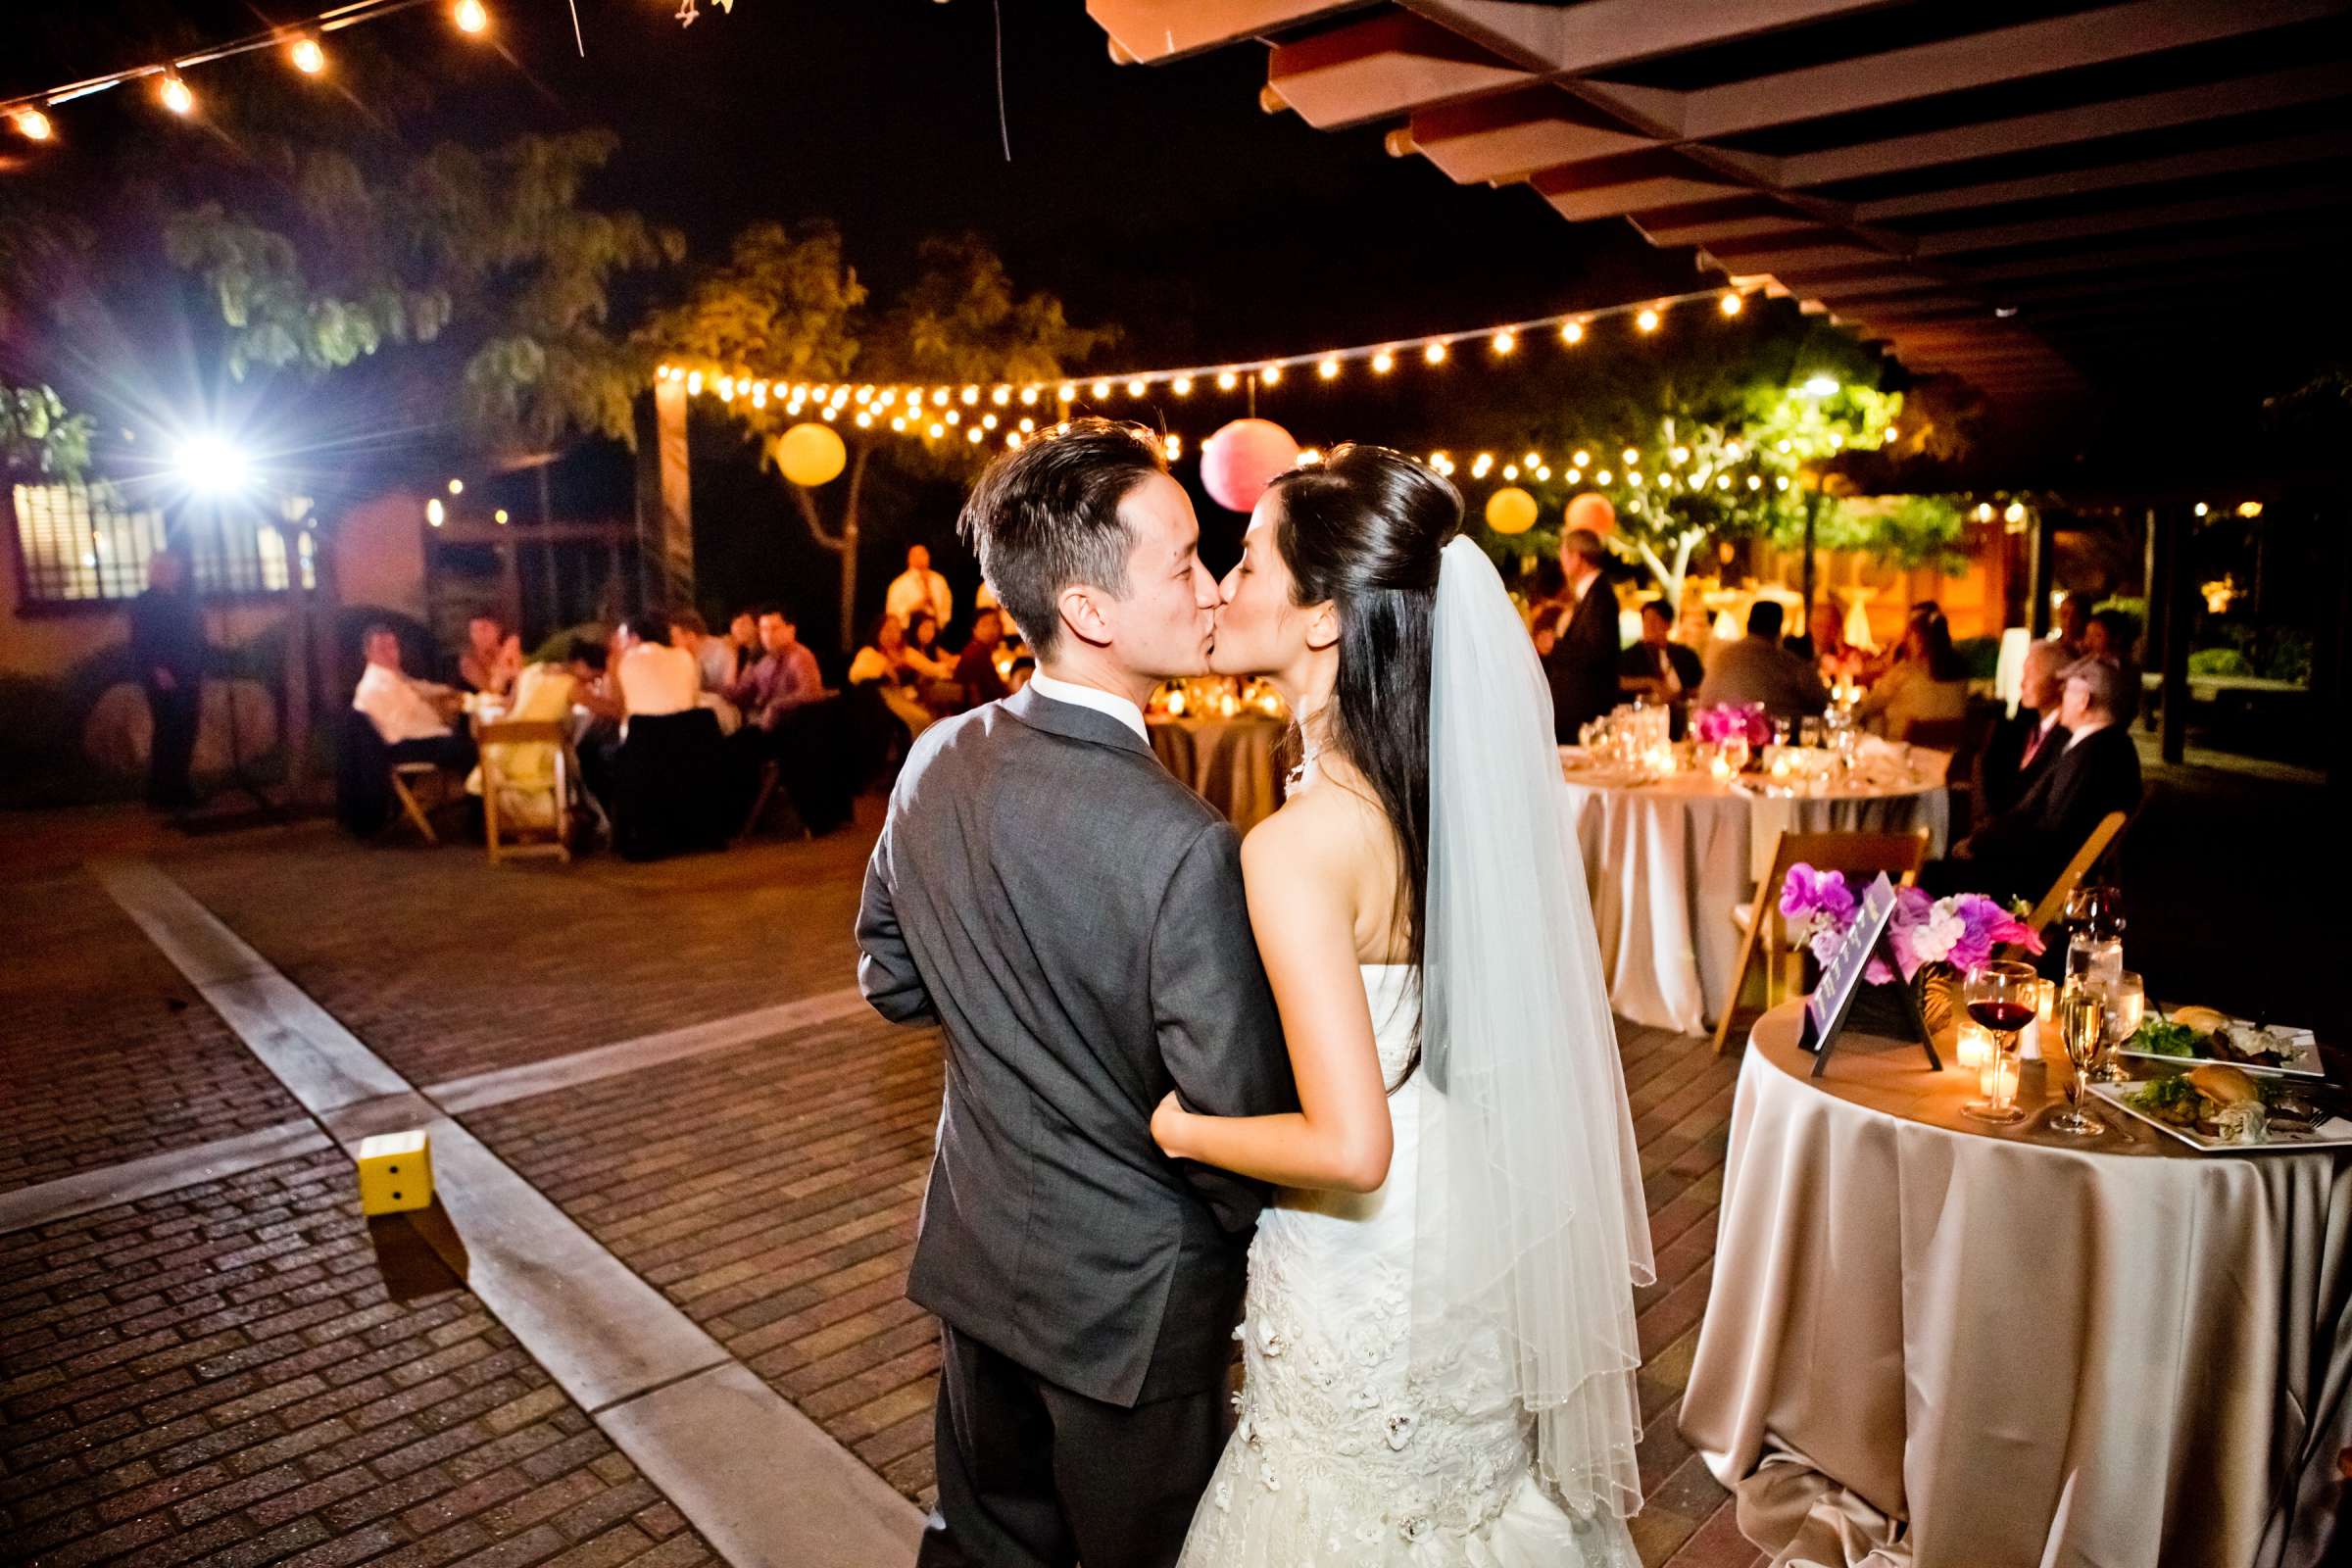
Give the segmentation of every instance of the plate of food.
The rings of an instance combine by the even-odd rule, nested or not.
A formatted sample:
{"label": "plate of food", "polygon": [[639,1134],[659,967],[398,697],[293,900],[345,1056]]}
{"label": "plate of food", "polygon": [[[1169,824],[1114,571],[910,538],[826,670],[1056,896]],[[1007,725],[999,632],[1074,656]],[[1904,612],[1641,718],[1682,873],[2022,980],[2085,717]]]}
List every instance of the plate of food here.
{"label": "plate of food", "polygon": [[2352,1145],[2352,1107],[2338,1089],[2220,1062],[2205,1062],[2180,1072],[2126,1084],[2093,1084],[2095,1096],[2202,1151],[2230,1152]]}
{"label": "plate of food", "polygon": [[2311,1077],[2326,1076],[2313,1031],[2276,1026],[2259,1028],[2207,1007],[2187,1006],[2146,1020],[2118,1049],[2119,1054],[2179,1062],[2216,1061]]}

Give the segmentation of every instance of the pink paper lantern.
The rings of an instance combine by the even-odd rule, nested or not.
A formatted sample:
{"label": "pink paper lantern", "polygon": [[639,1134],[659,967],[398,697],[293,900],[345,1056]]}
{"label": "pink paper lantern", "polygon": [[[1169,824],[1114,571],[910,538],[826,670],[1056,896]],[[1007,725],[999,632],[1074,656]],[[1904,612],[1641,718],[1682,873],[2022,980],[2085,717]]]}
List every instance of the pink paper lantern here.
{"label": "pink paper lantern", "polygon": [[1611,533],[1616,528],[1616,517],[1612,504],[1605,496],[1595,492],[1586,492],[1574,497],[1568,504],[1565,514],[1566,526],[1572,530],[1582,528],[1601,537]]}
{"label": "pink paper lantern", "polygon": [[1272,421],[1252,417],[1231,421],[1209,436],[1201,448],[1201,477],[1204,488],[1220,506],[1240,514],[1251,511],[1270,480],[1296,466],[1300,448],[1288,431]]}

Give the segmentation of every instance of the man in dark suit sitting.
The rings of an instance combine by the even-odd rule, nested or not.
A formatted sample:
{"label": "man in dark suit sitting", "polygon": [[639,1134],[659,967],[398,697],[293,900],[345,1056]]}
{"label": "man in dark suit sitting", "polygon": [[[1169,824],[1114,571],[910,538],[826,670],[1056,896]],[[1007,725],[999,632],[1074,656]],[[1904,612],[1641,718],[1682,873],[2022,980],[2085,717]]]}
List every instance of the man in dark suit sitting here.
{"label": "man in dark suit sitting", "polygon": [[1608,713],[1621,702],[1618,671],[1619,640],[1617,600],[1604,575],[1605,549],[1596,534],[1582,528],[1570,530],[1563,539],[1561,557],[1571,608],[1557,614],[1554,646],[1542,659],[1553,697],[1556,739],[1562,744],[1576,743],[1583,725]]}
{"label": "man in dark suit sitting", "polygon": [[1686,725],[1688,705],[1705,677],[1702,663],[1694,650],[1669,640],[1674,611],[1662,596],[1643,603],[1641,613],[1642,639],[1623,653],[1620,662],[1621,685],[1629,692],[1645,693],[1671,709],[1674,737],[1680,738]]}
{"label": "man in dark suit sitting", "polygon": [[2059,721],[2063,693],[2063,672],[2069,661],[2061,645],[2050,639],[2030,644],[2021,673],[2019,711],[1996,724],[1980,757],[1980,793],[1987,814],[1998,814],[2016,806],[2036,779],[2066,750],[2069,734]]}
{"label": "man in dark suit sitting", "polygon": [[2059,719],[2067,737],[2062,753],[2037,775],[2017,804],[1994,817],[1957,846],[1935,879],[1943,888],[1979,891],[2002,897],[2038,898],[2048,890],[2105,814],[2136,809],[2141,796],[2140,762],[2128,727],[2119,721],[2121,675],[2113,664],[2085,660],[2067,668]]}

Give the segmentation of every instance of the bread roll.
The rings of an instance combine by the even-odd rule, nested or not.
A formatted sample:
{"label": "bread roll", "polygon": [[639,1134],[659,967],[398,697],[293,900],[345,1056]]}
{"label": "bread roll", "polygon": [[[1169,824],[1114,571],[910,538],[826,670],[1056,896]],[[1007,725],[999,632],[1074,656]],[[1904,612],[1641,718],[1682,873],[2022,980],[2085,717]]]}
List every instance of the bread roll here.
{"label": "bread roll", "polygon": [[2211,1007],[2192,1005],[2175,1009],[2168,1015],[2171,1022],[2200,1033],[2211,1033],[2227,1026],[2231,1021],[2227,1015]]}
{"label": "bread roll", "polygon": [[2193,1068],[2187,1075],[2190,1085],[2217,1108],[2238,1103],[2259,1102],[2259,1093],[2251,1077],[2237,1067],[2222,1063],[2206,1063]]}

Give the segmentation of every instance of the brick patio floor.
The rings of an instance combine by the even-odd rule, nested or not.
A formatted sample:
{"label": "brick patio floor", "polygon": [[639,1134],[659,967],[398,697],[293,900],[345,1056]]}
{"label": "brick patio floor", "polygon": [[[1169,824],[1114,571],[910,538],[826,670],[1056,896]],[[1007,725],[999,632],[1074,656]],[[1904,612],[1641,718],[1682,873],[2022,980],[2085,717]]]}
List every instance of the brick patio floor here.
{"label": "brick patio floor", "polygon": [[[322,1154],[0,1238],[0,1506],[37,1561],[699,1561],[707,1549],[470,1297],[447,1286],[393,1301],[338,1155]],[[929,1501],[934,1328],[901,1292],[940,1090],[936,1040],[858,1016],[466,1112],[466,1128],[724,1346],[906,1495]],[[562,1055],[852,985],[851,918],[876,812],[867,802],[856,832],[636,868],[608,859],[490,869],[476,849],[360,848],[316,825],[266,831],[164,849],[160,865],[392,1064],[420,1084]],[[25,1099],[27,1147],[49,1163],[0,1170],[19,1185],[300,1115],[200,1003],[172,1011],[162,997],[193,997],[83,873],[41,870],[60,933],[0,959],[0,998],[34,1000],[47,1022],[0,1033],[0,1068],[35,1062],[47,1089]],[[1673,1429],[1708,1280],[1736,1058],[1716,1059],[1700,1040],[1627,1029],[1623,1044],[1661,1272],[1641,1298],[1643,1510],[1635,1527],[1645,1564],[1731,1568],[1759,1560],[1732,1524],[1727,1499]],[[321,1347],[372,1336],[355,1380]],[[108,951],[107,979],[72,968],[83,946]],[[42,1057],[49,1029],[85,1043]],[[150,1288],[117,1264],[174,1278]]]}

